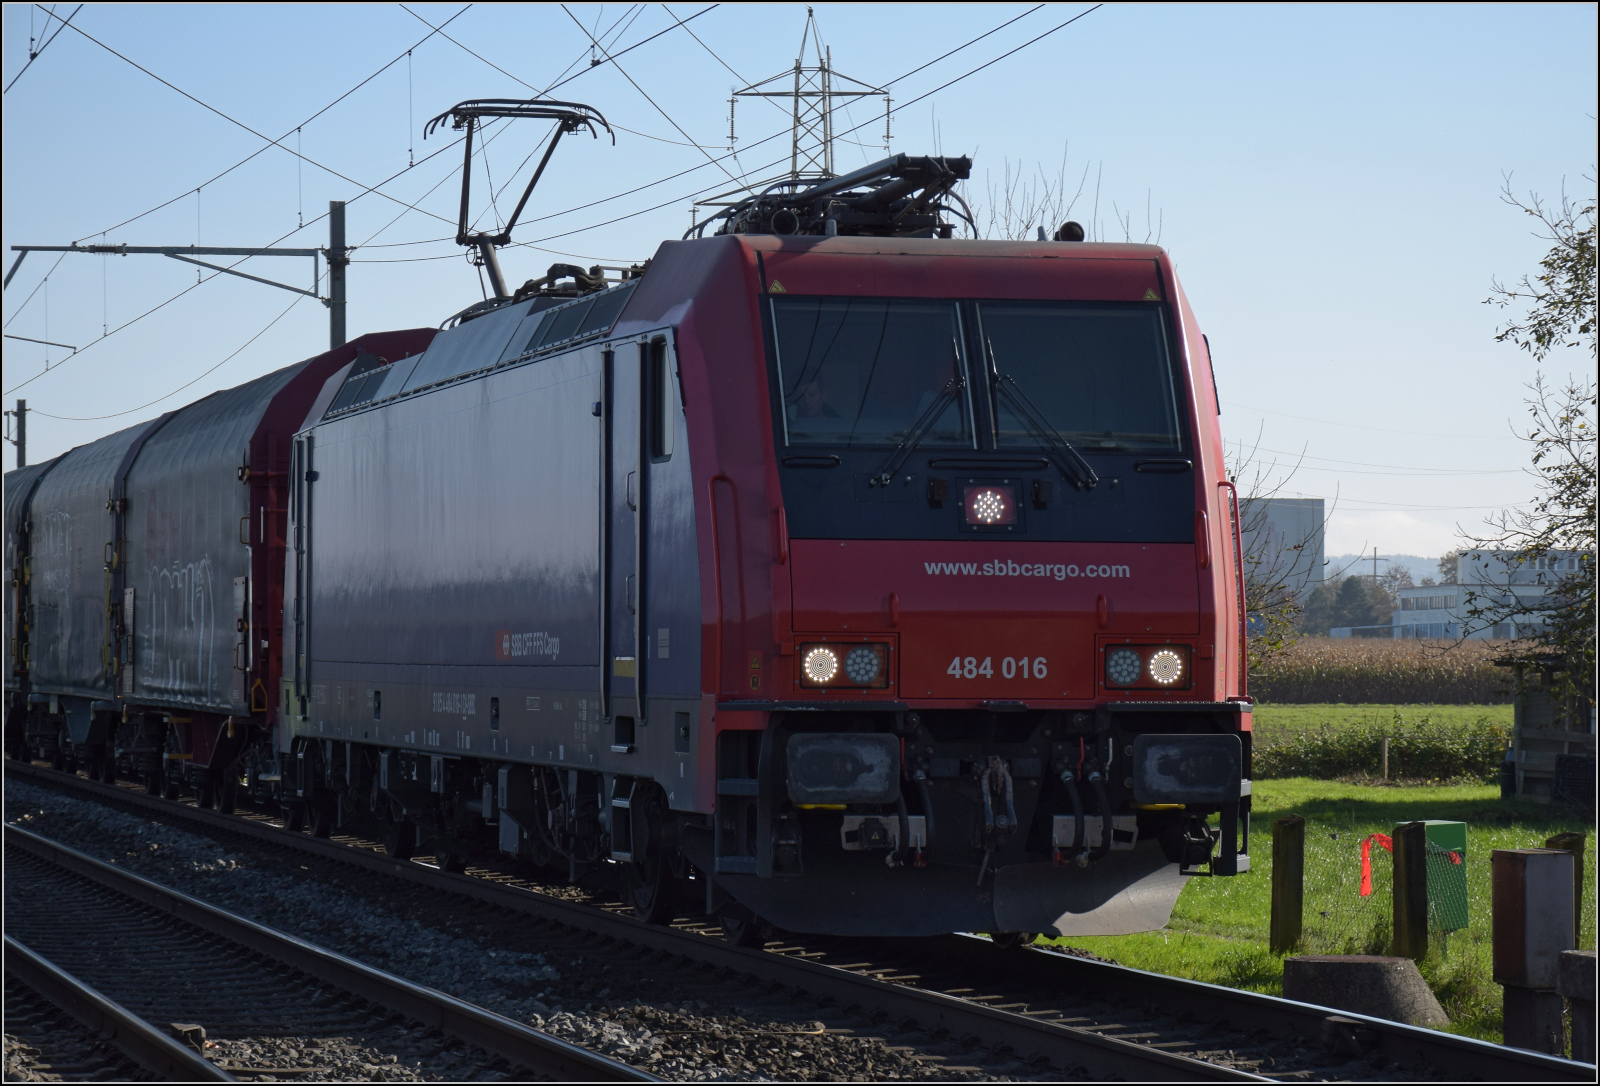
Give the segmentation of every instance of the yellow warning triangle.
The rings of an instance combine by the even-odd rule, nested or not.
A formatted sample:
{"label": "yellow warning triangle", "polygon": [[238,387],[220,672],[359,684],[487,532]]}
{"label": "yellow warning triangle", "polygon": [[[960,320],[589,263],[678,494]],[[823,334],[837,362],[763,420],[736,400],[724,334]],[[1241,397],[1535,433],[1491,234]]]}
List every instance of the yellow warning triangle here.
{"label": "yellow warning triangle", "polygon": [[773,280],[769,288],[769,293],[786,293],[786,289],[778,280]]}
{"label": "yellow warning triangle", "polygon": [[1147,288],[1142,300],[1145,301],[1159,301],[1160,297],[1156,291],[1152,288]]}

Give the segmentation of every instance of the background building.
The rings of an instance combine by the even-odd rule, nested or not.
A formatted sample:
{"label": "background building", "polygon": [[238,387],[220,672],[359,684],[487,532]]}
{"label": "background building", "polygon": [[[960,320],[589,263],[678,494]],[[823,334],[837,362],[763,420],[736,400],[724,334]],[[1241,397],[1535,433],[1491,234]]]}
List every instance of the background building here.
{"label": "background building", "polygon": [[1322,581],[1324,573],[1324,551],[1325,501],[1320,498],[1282,498],[1275,497],[1247,501],[1241,512],[1246,556],[1256,564],[1246,573],[1261,583],[1282,584],[1300,601]]}
{"label": "background building", "polygon": [[1456,557],[1454,582],[1399,590],[1400,607],[1392,616],[1392,636],[1399,638],[1483,638],[1506,639],[1528,635],[1540,625],[1532,615],[1521,621],[1504,621],[1492,624],[1472,617],[1471,611],[1514,602],[1536,609],[1554,584],[1578,569],[1581,558],[1574,552],[1564,552],[1531,561],[1520,561],[1512,551],[1470,551]]}

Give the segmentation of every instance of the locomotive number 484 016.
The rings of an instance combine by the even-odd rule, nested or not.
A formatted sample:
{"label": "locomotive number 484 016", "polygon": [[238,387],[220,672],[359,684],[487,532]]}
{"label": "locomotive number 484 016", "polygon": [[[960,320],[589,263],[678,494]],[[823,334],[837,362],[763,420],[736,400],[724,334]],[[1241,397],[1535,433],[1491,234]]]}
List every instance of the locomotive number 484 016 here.
{"label": "locomotive number 484 016", "polygon": [[[1003,678],[1044,678],[1048,676],[1048,665],[1046,657],[1033,657],[1003,657],[1000,663],[1000,672]],[[962,657],[956,656],[947,669],[947,674],[963,679],[993,678],[995,671],[992,657],[985,657],[980,661],[974,656]]]}

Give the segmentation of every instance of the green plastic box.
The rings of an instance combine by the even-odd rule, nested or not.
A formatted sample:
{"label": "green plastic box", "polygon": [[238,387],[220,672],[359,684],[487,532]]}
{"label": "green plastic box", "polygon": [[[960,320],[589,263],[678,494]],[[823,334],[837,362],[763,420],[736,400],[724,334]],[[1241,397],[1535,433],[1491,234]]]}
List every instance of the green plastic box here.
{"label": "green plastic box", "polygon": [[1467,928],[1469,920],[1466,868],[1467,860],[1467,823],[1456,821],[1427,820],[1423,823],[1429,847],[1427,871],[1429,923],[1434,930],[1447,932]]}

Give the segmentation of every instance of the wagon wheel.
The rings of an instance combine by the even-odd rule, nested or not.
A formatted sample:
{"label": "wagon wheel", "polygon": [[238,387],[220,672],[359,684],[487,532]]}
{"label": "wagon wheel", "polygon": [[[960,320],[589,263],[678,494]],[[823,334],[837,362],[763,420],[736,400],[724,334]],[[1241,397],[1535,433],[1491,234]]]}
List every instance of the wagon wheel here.
{"label": "wagon wheel", "polygon": [[664,819],[668,813],[660,787],[650,783],[641,785],[636,789],[628,815],[632,831],[632,860],[623,863],[624,899],[638,918],[648,923],[669,924],[674,917],[677,904],[674,880],[662,835]]}
{"label": "wagon wheel", "polygon": [[757,915],[743,906],[730,902],[723,909],[718,918],[724,939],[735,946],[757,948],[763,946],[766,940],[762,922]]}
{"label": "wagon wheel", "polygon": [[232,814],[236,811],[238,786],[236,781],[231,777],[221,785],[218,794],[217,809],[220,813]]}
{"label": "wagon wheel", "polygon": [[1002,932],[988,934],[994,946],[1004,949],[1018,948],[1030,945],[1036,941],[1039,933],[1025,932]]}
{"label": "wagon wheel", "polygon": [[443,839],[437,844],[435,858],[441,871],[461,873],[467,869],[468,853],[465,845],[458,840],[453,839]]}
{"label": "wagon wheel", "polygon": [[203,809],[212,809],[216,804],[216,789],[214,785],[208,782],[198,786],[196,792],[196,805]]}
{"label": "wagon wheel", "polygon": [[415,825],[408,819],[401,818],[389,821],[385,829],[383,840],[385,852],[389,857],[399,860],[409,860],[413,855],[415,844]]}
{"label": "wagon wheel", "polygon": [[337,802],[335,797],[323,790],[318,790],[308,804],[310,828],[312,836],[324,839],[329,838],[334,830],[337,819]]}

